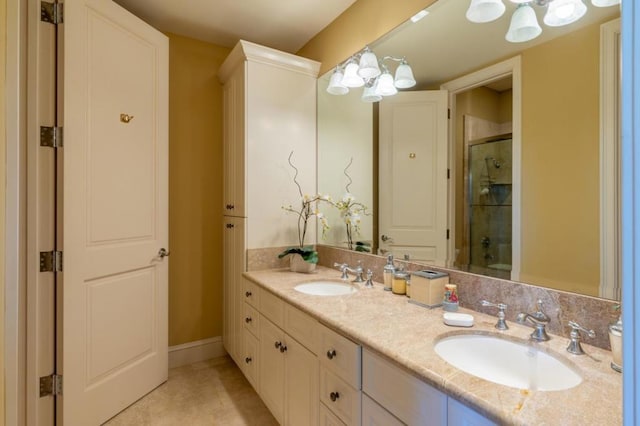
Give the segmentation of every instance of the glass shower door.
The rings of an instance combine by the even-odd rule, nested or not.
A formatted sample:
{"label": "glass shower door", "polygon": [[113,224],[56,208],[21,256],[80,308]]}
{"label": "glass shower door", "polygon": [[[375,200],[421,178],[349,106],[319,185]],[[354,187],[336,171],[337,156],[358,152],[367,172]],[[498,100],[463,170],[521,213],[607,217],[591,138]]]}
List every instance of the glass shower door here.
{"label": "glass shower door", "polygon": [[469,271],[504,278],[510,278],[512,253],[512,197],[511,139],[473,141],[469,145],[467,168],[468,176],[468,219]]}

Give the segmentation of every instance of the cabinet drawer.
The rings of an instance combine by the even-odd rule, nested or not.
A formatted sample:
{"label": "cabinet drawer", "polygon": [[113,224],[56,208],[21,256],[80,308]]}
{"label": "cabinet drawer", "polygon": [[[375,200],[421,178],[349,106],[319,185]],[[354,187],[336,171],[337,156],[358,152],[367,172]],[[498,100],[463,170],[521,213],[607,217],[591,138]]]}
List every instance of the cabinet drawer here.
{"label": "cabinet drawer", "polygon": [[320,401],[326,405],[329,409],[347,425],[360,425],[361,411],[361,393],[346,382],[325,368],[320,368]]}
{"label": "cabinet drawer", "polygon": [[319,426],[346,426],[344,422],[343,422],[324,405],[325,404],[320,403],[320,407]]}
{"label": "cabinet drawer", "polygon": [[284,309],[285,303],[278,297],[267,291],[261,291],[260,296],[260,305],[259,310],[261,315],[265,316],[277,326],[283,329],[284,317]]}
{"label": "cabinet drawer", "polygon": [[258,310],[259,306],[260,292],[260,287],[253,282],[245,278],[242,279],[243,284],[243,288],[242,295],[245,301]]}
{"label": "cabinet drawer", "polygon": [[403,426],[404,424],[386,410],[365,394],[363,392],[362,397],[362,426]]}
{"label": "cabinet drawer", "polygon": [[361,389],[361,347],[357,344],[344,337],[324,326],[320,326],[320,345],[318,355],[322,364],[329,370],[340,377],[356,389]]}
{"label": "cabinet drawer", "polygon": [[245,328],[250,331],[256,338],[259,334],[259,326],[260,316],[258,311],[253,307],[247,303],[242,304],[244,308],[244,312],[242,320]]}
{"label": "cabinet drawer", "polygon": [[258,354],[259,342],[257,338],[246,330],[245,329],[243,334],[244,338],[244,351],[242,359],[242,369],[247,379],[256,391],[258,391],[258,373],[259,369],[258,362],[259,361]]}
{"label": "cabinet drawer", "polygon": [[363,352],[363,391],[407,425],[424,423],[424,419],[429,419],[429,424],[446,426],[447,422],[447,396],[439,391],[365,348]]}
{"label": "cabinet drawer", "polygon": [[313,353],[317,354],[318,338],[318,331],[319,325],[318,321],[313,318],[309,315],[294,307],[286,303],[284,311],[284,330],[290,335]]}

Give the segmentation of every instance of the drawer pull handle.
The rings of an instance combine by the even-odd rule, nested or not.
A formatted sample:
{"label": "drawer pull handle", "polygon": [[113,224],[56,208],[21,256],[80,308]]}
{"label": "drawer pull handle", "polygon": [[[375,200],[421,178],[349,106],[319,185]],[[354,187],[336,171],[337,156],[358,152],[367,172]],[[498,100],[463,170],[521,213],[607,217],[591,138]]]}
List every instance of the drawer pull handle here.
{"label": "drawer pull handle", "polygon": [[247,317],[246,316],[245,321],[247,324],[252,322],[252,318],[251,317]]}
{"label": "drawer pull handle", "polygon": [[335,349],[330,349],[332,350],[327,351],[326,356],[327,354],[327,358],[331,360],[335,357],[336,357],[337,353],[336,353]]}
{"label": "drawer pull handle", "polygon": [[235,206],[232,204],[227,204],[226,207],[227,210],[233,210]]}
{"label": "drawer pull handle", "polygon": [[332,402],[335,402],[340,396],[339,392],[331,392],[330,394],[330,398]]}
{"label": "drawer pull handle", "polygon": [[279,349],[281,353],[283,353],[287,351],[287,346],[285,345],[281,345]]}
{"label": "drawer pull handle", "polygon": [[250,357],[246,357],[245,359],[245,363],[248,364],[250,364],[252,362],[252,358]]}
{"label": "drawer pull handle", "polygon": [[282,343],[278,341],[276,341],[274,345],[276,349],[280,348],[282,345]]}
{"label": "drawer pull handle", "polygon": [[247,298],[252,296],[252,292],[251,291],[247,291],[246,290],[245,295]]}

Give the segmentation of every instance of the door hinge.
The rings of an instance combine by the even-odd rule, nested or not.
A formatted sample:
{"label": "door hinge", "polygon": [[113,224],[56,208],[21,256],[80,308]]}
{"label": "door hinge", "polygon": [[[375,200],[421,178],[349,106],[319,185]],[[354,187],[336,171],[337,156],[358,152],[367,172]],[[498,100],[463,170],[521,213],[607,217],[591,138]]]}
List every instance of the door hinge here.
{"label": "door hinge", "polygon": [[63,269],[63,253],[59,251],[49,251],[47,252],[40,252],[40,272],[61,272]]}
{"label": "door hinge", "polygon": [[446,231],[446,239],[449,240],[450,238],[450,231],[448,228]]}
{"label": "door hinge", "polygon": [[450,169],[447,169],[447,179],[450,179]]}
{"label": "door hinge", "polygon": [[41,21],[54,24],[58,24],[63,23],[63,4],[51,2],[41,1]]}
{"label": "door hinge", "polygon": [[40,146],[45,147],[59,148],[63,146],[63,127],[54,127],[40,126]]}
{"label": "door hinge", "polygon": [[62,375],[53,374],[48,376],[40,377],[40,397],[51,396],[55,396],[62,395],[63,389],[63,379]]}
{"label": "door hinge", "polygon": [[447,118],[450,119],[451,119],[451,111],[449,107],[447,110]]}

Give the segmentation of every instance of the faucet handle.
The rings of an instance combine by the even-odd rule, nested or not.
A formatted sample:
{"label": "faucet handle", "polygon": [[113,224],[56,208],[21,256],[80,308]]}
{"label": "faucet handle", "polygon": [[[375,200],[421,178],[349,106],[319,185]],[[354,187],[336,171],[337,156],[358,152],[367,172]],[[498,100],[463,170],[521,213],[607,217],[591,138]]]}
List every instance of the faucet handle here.
{"label": "faucet handle", "polygon": [[581,336],[580,331],[585,332],[590,338],[594,338],[597,334],[592,330],[586,329],[577,323],[573,321],[569,321],[568,324],[572,329],[570,335],[570,342],[566,350],[571,353],[577,355],[581,355],[585,353],[581,346]]}
{"label": "faucet handle", "polygon": [[371,269],[367,269],[366,275],[367,273],[367,278],[366,282],[364,286],[366,288],[372,288],[374,287],[372,279],[373,275],[373,271]]}
{"label": "faucet handle", "polygon": [[481,302],[482,306],[494,307],[498,308],[498,320],[495,326],[496,329],[501,330],[506,330],[509,328],[505,320],[505,312],[507,305],[503,303],[496,304],[483,299]]}

